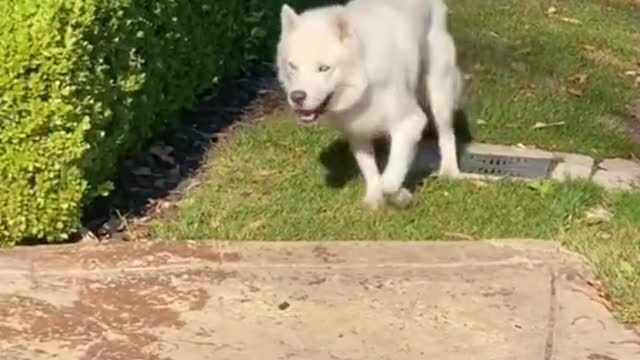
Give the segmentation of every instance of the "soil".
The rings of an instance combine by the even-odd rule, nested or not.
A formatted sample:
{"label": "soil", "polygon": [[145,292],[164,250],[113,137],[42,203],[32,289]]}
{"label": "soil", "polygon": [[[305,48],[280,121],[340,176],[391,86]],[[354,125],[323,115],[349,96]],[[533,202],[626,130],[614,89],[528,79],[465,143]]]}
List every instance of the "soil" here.
{"label": "soil", "polygon": [[108,239],[131,240],[147,236],[143,226],[151,218],[166,210],[187,191],[197,186],[199,173],[215,145],[225,138],[237,123],[260,119],[277,108],[282,102],[282,96],[277,83],[273,68],[270,64],[262,63],[254,66],[243,77],[223,83],[214,94],[212,90],[202,96],[192,111],[185,111],[178,124],[144,148],[144,150],[125,160],[113,179],[115,189],[108,197],[97,200],[88,208],[83,219],[84,229],[78,236],[84,239],[100,240]]}

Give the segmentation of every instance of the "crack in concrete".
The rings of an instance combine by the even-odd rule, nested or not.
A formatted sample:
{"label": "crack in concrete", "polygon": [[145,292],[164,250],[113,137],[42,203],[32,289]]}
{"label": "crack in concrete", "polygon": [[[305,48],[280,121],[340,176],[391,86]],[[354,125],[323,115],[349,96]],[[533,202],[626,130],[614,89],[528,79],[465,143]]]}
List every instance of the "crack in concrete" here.
{"label": "crack in concrete", "polygon": [[592,167],[588,178],[590,179],[588,180],[592,180],[598,170],[603,170],[605,169],[601,167],[603,160],[595,160],[594,158],[594,163]]}
{"label": "crack in concrete", "polygon": [[545,341],[545,345],[544,360],[552,360],[554,351],[554,339],[556,323],[557,301],[556,278],[556,273],[555,269],[552,269],[549,282],[550,284],[550,294],[549,315],[547,327],[547,336]]}

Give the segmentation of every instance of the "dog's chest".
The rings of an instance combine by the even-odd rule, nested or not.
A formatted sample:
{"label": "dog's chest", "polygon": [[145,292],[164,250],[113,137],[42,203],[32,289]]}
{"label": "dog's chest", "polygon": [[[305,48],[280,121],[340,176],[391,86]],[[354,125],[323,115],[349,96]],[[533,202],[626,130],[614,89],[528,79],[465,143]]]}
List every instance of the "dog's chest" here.
{"label": "dog's chest", "polygon": [[385,113],[373,111],[368,111],[356,114],[351,114],[351,116],[346,116],[339,120],[341,130],[351,135],[362,137],[374,137],[389,133],[389,122]]}

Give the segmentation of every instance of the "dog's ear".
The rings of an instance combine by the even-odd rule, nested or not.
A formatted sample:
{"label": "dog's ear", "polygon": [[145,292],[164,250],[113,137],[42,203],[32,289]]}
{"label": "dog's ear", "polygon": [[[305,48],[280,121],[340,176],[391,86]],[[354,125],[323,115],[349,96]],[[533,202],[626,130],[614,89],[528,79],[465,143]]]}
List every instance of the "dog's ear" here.
{"label": "dog's ear", "polygon": [[345,42],[350,39],[352,35],[352,31],[351,26],[345,17],[341,15],[339,15],[337,19],[337,24],[339,36],[341,42]]}
{"label": "dog's ear", "polygon": [[281,9],[281,28],[283,33],[286,33],[292,30],[295,26],[297,22],[299,15],[295,11],[295,10],[285,3]]}

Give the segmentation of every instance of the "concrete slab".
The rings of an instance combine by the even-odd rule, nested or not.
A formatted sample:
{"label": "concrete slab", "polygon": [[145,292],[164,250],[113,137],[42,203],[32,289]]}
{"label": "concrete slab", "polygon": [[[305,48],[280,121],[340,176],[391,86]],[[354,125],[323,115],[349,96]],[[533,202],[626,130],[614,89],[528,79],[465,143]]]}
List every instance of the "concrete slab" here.
{"label": "concrete slab", "polygon": [[550,177],[555,180],[562,181],[577,179],[588,179],[591,177],[594,165],[594,159],[588,156],[576,154],[558,152],[553,154],[556,159],[561,160],[555,167]]}
{"label": "concrete slab", "polygon": [[578,256],[562,250],[556,242],[517,241],[384,243],[380,242],[282,243],[137,243],[0,250],[0,349],[4,360],[73,359],[319,359],[413,359],[627,360],[640,358],[639,337],[614,321],[587,283],[593,276]]}
{"label": "concrete slab", "polygon": [[597,170],[593,176],[593,181],[598,184],[609,190],[628,191],[640,186],[640,161],[621,159],[607,159],[600,163]]}

